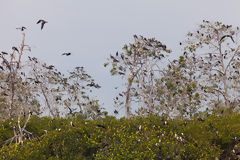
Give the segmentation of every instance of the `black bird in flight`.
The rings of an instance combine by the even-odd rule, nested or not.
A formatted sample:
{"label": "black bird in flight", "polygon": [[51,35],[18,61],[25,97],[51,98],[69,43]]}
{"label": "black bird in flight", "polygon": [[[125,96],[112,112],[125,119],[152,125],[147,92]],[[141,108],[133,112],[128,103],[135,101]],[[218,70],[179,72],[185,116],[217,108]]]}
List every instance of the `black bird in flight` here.
{"label": "black bird in flight", "polygon": [[37,23],[37,24],[41,23],[41,30],[42,30],[46,22],[47,24],[48,22],[42,19],[40,19]]}
{"label": "black bird in flight", "polygon": [[21,27],[15,29],[17,29],[23,31],[28,28],[25,27],[23,26]]}
{"label": "black bird in flight", "polygon": [[62,55],[70,56],[71,55],[70,51],[69,53],[63,53]]}

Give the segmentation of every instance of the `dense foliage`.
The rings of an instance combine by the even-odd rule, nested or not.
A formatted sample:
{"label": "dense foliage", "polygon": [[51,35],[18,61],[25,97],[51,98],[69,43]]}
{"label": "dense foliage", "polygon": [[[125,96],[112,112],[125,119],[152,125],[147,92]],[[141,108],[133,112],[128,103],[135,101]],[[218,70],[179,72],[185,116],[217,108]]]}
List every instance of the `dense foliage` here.
{"label": "dense foliage", "polygon": [[0,142],[2,146],[0,150],[0,159],[13,159],[17,160],[36,159],[122,159],[214,159],[217,157],[223,159],[227,157],[237,158],[240,135],[240,114],[226,115],[213,114],[204,116],[207,118],[196,118],[192,120],[168,120],[163,117],[160,117],[151,115],[147,117],[133,117],[130,119],[123,118],[119,120],[113,117],[109,117],[99,120],[88,120],[80,118],[65,118],[51,119],[46,117],[40,118],[34,115],[28,123],[27,130],[33,133],[33,138],[29,140],[25,139],[23,144],[13,143],[5,146],[4,142],[13,136],[12,129],[9,124],[13,124],[17,122],[8,120],[1,122],[0,133]]}

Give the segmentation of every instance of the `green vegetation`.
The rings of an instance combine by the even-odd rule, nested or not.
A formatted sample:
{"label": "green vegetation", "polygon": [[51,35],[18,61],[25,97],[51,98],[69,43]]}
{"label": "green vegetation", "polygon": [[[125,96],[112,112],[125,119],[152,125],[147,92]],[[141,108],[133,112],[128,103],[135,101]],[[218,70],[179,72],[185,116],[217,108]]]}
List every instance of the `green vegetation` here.
{"label": "green vegetation", "polygon": [[[213,114],[207,115],[205,119],[197,118],[190,120],[166,120],[165,118],[151,115],[144,117],[133,117],[130,119],[121,118],[119,120],[113,117],[107,117],[97,121],[78,118],[64,118],[52,119],[45,117],[40,118],[36,116],[32,117],[28,124],[27,130],[33,133],[34,138],[30,140],[25,139],[23,144],[15,143],[4,145],[4,142],[13,136],[11,128],[8,121],[1,122],[0,135],[0,142],[2,146],[0,150],[1,159],[12,159],[16,160],[37,159],[127,159],[215,159],[216,157],[223,159],[227,157],[236,158],[239,147],[240,133],[240,114],[224,115]],[[72,121],[74,126],[70,125]]]}

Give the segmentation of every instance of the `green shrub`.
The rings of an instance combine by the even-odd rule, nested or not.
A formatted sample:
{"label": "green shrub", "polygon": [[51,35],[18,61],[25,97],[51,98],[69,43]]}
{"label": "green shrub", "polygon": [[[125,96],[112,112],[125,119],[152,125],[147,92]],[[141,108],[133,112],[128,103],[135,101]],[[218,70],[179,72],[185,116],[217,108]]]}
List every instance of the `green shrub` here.
{"label": "green shrub", "polygon": [[[0,141],[2,146],[0,150],[0,159],[12,159],[16,160],[35,159],[43,160],[48,159],[126,159],[214,159],[217,157],[221,159],[231,158],[236,159],[240,150],[240,114],[222,115],[221,116],[213,114],[204,119],[196,118],[192,120],[167,120],[161,117],[156,116],[140,117],[134,117],[131,119],[109,117],[96,121],[74,118],[65,118],[51,119],[47,117],[32,117],[26,129],[33,133],[35,138],[29,140],[25,139],[23,144],[17,144],[13,143],[9,145],[3,145],[4,141],[13,136],[12,129],[7,121],[1,122],[0,135]],[[72,120],[74,126],[69,125]],[[13,121],[12,123],[17,123]]]}

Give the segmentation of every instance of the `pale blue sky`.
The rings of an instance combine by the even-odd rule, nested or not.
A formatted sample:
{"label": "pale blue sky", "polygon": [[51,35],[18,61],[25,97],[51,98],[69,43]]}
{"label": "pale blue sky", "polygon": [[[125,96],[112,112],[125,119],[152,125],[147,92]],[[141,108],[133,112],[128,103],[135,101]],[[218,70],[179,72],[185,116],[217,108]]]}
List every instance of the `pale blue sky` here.
{"label": "pale blue sky", "polygon": [[[28,28],[26,37],[28,44],[32,46],[31,56],[35,56],[50,64],[54,64],[62,71],[66,71],[78,66],[84,66],[86,69],[102,87],[98,92],[95,92],[96,97],[100,99],[101,104],[111,113],[114,108],[112,99],[116,93],[113,87],[122,84],[119,77],[111,77],[109,72],[103,65],[110,53],[114,54],[121,49],[124,44],[132,41],[132,34],[142,35],[148,37],[154,37],[166,44],[169,48],[173,50],[172,56],[177,57],[181,52],[179,45],[179,41],[183,40],[188,31],[195,29],[205,18],[207,20],[222,21],[227,24],[240,25],[240,1],[238,0],[154,0],[65,0],[0,0],[0,50],[9,51],[13,45],[18,45],[21,38],[20,32],[14,28],[25,25]],[[42,32],[40,26],[35,24],[40,17],[48,21]],[[72,52],[72,56],[66,57],[60,55],[64,52]]]}

